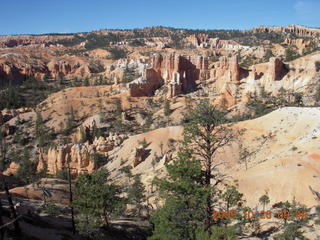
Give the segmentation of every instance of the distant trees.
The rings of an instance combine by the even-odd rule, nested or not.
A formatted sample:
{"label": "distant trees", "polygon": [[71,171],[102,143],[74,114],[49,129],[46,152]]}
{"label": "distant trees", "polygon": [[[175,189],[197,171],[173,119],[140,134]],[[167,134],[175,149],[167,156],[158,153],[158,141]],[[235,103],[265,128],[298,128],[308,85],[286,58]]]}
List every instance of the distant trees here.
{"label": "distant trees", "polygon": [[274,57],[274,55],[271,49],[267,49],[263,58],[265,62],[268,62],[271,57]]}
{"label": "distant trees", "polygon": [[291,48],[286,48],[285,53],[285,61],[292,61],[299,57],[300,57],[300,55],[295,49]]}
{"label": "distant trees", "polygon": [[71,105],[70,112],[69,111],[68,116],[66,120],[65,127],[63,130],[64,134],[66,135],[70,134],[73,129],[76,125],[75,113],[73,108]]}
{"label": "distant trees", "polygon": [[124,70],[123,74],[122,83],[128,83],[134,80],[140,76],[136,73],[135,69],[130,68],[126,67]]}
{"label": "distant trees", "polygon": [[123,49],[116,47],[111,47],[113,48],[109,48],[108,50],[111,54],[111,58],[114,60],[117,60],[122,58],[126,58],[127,56],[127,51],[126,51]]}
{"label": "distant trees", "polygon": [[131,46],[136,47],[141,46],[145,46],[146,45],[143,39],[136,39],[132,40],[129,44]]}
{"label": "distant trees", "polygon": [[44,122],[42,116],[40,112],[38,112],[36,113],[35,130],[35,136],[38,143],[38,146],[41,148],[47,145],[49,140],[49,136],[47,128],[44,124]]}

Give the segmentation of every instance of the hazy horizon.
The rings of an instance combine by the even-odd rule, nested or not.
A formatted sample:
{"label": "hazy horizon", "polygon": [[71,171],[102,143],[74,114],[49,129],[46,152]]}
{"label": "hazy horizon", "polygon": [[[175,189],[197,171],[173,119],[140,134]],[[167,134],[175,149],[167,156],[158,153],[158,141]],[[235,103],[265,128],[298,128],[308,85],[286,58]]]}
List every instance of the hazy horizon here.
{"label": "hazy horizon", "polygon": [[123,29],[128,30],[156,26],[163,26],[176,28],[210,30],[217,30],[221,29],[230,30],[245,30],[260,26],[276,26],[301,25],[315,28],[319,28],[320,16],[317,11],[320,9],[320,2],[316,0],[286,0],[280,1],[272,0],[265,2],[258,2],[253,0],[241,1],[232,0],[223,2],[206,0],[195,1],[187,0],[183,1],[179,0],[173,2],[166,0],[159,2],[143,0],[132,1],[124,0],[121,2],[92,0],[90,2],[82,0],[79,1],[71,0],[67,2],[61,0],[46,2],[38,0],[32,0],[25,2],[6,2],[2,3],[3,12],[0,17],[0,35],[38,35],[51,33],[62,34],[68,34],[94,31],[108,29]]}

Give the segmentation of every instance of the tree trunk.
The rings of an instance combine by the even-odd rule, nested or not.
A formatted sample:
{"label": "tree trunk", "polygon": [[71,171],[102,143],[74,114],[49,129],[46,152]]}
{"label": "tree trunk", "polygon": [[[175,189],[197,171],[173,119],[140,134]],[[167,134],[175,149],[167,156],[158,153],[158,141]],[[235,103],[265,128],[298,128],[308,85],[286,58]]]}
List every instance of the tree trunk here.
{"label": "tree trunk", "polygon": [[109,227],[109,223],[107,213],[107,205],[105,205],[103,209],[103,216],[107,227],[108,225]]}
{"label": "tree trunk", "polygon": [[69,161],[68,163],[68,174],[69,190],[69,201],[71,213],[72,229],[73,234],[75,235],[76,231],[74,216],[74,209],[72,204],[73,202],[73,195],[72,188],[71,175],[71,171]]}
{"label": "tree trunk", "polygon": [[6,182],[4,180],[4,186],[8,201],[11,213],[11,217],[15,220],[13,224],[14,224],[15,233],[18,235],[22,234],[21,233],[20,225],[19,224],[17,220],[17,216],[12,199]]}
{"label": "tree trunk", "polygon": [[[3,209],[1,199],[0,200],[0,227],[4,224],[2,218],[3,213]],[[5,229],[6,228],[1,228],[0,231],[0,240],[3,240],[4,239]]]}

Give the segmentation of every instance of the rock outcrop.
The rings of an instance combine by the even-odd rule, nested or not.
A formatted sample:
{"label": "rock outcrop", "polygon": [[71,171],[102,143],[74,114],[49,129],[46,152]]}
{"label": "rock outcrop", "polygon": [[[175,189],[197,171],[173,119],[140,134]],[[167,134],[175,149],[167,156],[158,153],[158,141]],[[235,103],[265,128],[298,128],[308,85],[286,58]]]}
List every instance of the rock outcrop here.
{"label": "rock outcrop", "polygon": [[133,167],[135,167],[139,165],[141,163],[146,160],[146,159],[149,155],[150,153],[150,149],[145,149],[145,147],[143,146],[139,146],[135,149],[134,158]]}
{"label": "rock outcrop", "polygon": [[270,58],[268,66],[268,74],[271,82],[272,81],[281,80],[286,71],[286,70],[283,63],[279,58],[273,57],[271,58]]}
{"label": "rock outcrop", "polygon": [[218,63],[216,63],[213,67],[212,74],[212,78],[216,79],[220,78],[224,78],[227,81],[236,83],[240,81],[243,78],[247,77],[249,73],[249,71],[240,67],[237,56],[234,56],[230,58],[224,56],[220,58]]}
{"label": "rock outcrop", "polygon": [[52,175],[56,175],[59,171],[64,170],[68,167],[68,163],[71,170],[72,177],[76,177],[81,173],[87,172],[90,173],[97,169],[97,165],[92,158],[92,154],[97,152],[101,154],[108,155],[106,154],[117,146],[118,146],[126,139],[126,135],[115,135],[111,134],[108,138],[101,137],[94,140],[92,144],[88,142],[81,144],[69,144],[56,147],[49,148],[49,149],[46,155],[40,154],[37,170],[41,171],[46,164],[48,173]]}
{"label": "rock outcrop", "polygon": [[248,31],[249,32],[273,32],[288,33],[292,33],[298,36],[313,37],[315,37],[320,36],[320,29],[304,27],[305,26],[295,25],[289,25],[291,26],[277,27],[258,27]]}
{"label": "rock outcrop", "polygon": [[128,84],[130,96],[134,97],[147,96],[152,96],[156,90],[162,86],[163,84],[163,80],[160,75],[155,69],[151,68],[150,69],[146,69],[142,77],[139,78]]}
{"label": "rock outcrop", "polygon": [[24,35],[21,35],[17,36],[0,36],[0,48],[4,48],[25,47],[30,47],[28,46],[35,47],[43,47],[58,46],[60,45],[56,43],[57,40],[64,39],[73,38],[73,36],[67,35],[46,35],[38,36]]}
{"label": "rock outcrop", "polygon": [[129,84],[129,90],[130,96],[151,96],[155,90],[164,84],[168,84],[169,88],[168,97],[173,97],[181,93],[186,93],[193,90],[195,88],[196,80],[205,80],[210,77],[210,73],[208,69],[208,61],[207,57],[199,56],[183,56],[179,54],[174,53],[170,54],[155,54],[151,59],[151,67],[145,70],[145,74],[140,78]]}

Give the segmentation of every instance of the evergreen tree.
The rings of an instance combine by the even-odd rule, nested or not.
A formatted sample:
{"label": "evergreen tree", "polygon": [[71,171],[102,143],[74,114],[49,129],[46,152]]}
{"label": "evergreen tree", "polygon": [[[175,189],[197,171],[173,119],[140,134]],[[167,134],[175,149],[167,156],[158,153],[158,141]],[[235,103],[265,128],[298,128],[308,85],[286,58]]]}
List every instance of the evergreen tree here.
{"label": "evergreen tree", "polygon": [[205,226],[205,230],[210,237],[211,233],[212,221],[211,217],[212,215],[213,203],[218,201],[217,197],[215,193],[217,186],[223,182],[225,175],[219,170],[219,166],[223,164],[223,160],[218,160],[214,158],[218,150],[230,143],[233,137],[230,131],[226,126],[221,124],[226,123],[225,113],[218,110],[207,101],[202,101],[195,110],[192,111],[189,117],[189,121],[184,128],[184,134],[186,143],[189,149],[192,149],[192,155],[203,164],[203,187],[208,193],[206,201],[206,215],[204,224]]}
{"label": "evergreen tree", "polygon": [[118,186],[114,184],[108,183],[108,179],[109,173],[104,169],[102,169],[92,174],[85,173],[78,176],[75,185],[75,198],[73,201],[73,205],[74,209],[78,212],[77,217],[77,227],[80,232],[88,236],[93,236],[97,229],[103,225],[108,225],[111,216],[116,213],[122,208],[123,204],[123,200],[120,196],[120,190]]}
{"label": "evergreen tree", "polygon": [[8,151],[7,145],[6,138],[3,132],[3,130],[1,126],[0,128],[0,171],[2,171],[6,168],[7,162],[7,149]]}
{"label": "evergreen tree", "polygon": [[265,210],[265,206],[270,203],[270,200],[267,194],[262,195],[259,199],[259,201],[263,206],[263,210]]}
{"label": "evergreen tree", "polygon": [[149,239],[158,240],[195,240],[197,233],[202,231],[205,214],[203,210],[205,208],[208,191],[202,187],[202,169],[200,162],[192,157],[190,152],[186,149],[178,152],[178,159],[171,164],[166,165],[167,175],[164,179],[155,179],[155,183],[159,190],[160,196],[166,200],[163,207],[157,209],[151,217],[151,221],[154,225],[153,236]]}
{"label": "evergreen tree", "polygon": [[142,182],[141,183],[141,179],[140,175],[135,175],[134,177],[134,181],[130,187],[129,186],[128,195],[128,202],[131,204],[135,205],[135,207],[137,210],[137,215],[140,216],[141,208],[142,210],[143,203],[146,199],[145,194],[144,196],[145,188]]}
{"label": "evergreen tree", "polygon": [[38,144],[39,147],[41,148],[45,146],[48,142],[48,134],[45,126],[44,123],[41,113],[37,112],[36,115],[35,130],[35,134]]}
{"label": "evergreen tree", "polygon": [[168,100],[165,100],[164,103],[164,107],[163,108],[164,114],[165,116],[169,116],[171,114],[170,103]]}

